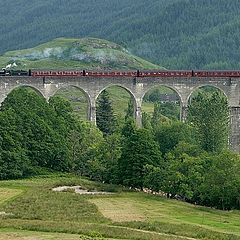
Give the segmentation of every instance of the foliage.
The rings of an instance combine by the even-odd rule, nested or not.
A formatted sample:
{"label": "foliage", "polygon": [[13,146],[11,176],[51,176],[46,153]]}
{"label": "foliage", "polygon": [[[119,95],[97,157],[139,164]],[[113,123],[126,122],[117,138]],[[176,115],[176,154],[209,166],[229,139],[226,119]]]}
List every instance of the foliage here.
{"label": "foliage", "polygon": [[121,158],[119,160],[119,178],[120,182],[127,186],[141,188],[143,187],[144,165],[148,164],[156,166],[160,163],[161,159],[161,154],[158,146],[153,139],[151,134],[148,130],[144,129],[138,129],[129,136],[126,140],[123,146]]}
{"label": "foliage", "polygon": [[193,140],[193,129],[188,125],[184,123],[178,122],[171,122],[169,123],[164,123],[159,125],[154,129],[155,137],[155,138],[159,145],[162,153],[165,154],[173,150],[176,145],[180,142],[183,141],[191,143]]}
{"label": "foliage", "polygon": [[98,98],[96,111],[96,115],[97,127],[102,131],[104,135],[109,135],[113,133],[116,129],[116,120],[112,107],[108,92],[105,90],[104,89]]}
{"label": "foliage", "polygon": [[17,131],[16,122],[17,118],[15,113],[11,109],[0,113],[0,124],[1,122],[0,129],[0,179],[11,179],[24,177],[31,174],[30,160],[25,149],[23,148],[22,143],[23,139],[21,135]]}
{"label": "foliage", "polygon": [[143,128],[145,128],[151,130],[152,130],[151,118],[152,118],[150,114],[146,112],[143,112],[142,115],[142,124]]}
{"label": "foliage", "polygon": [[129,118],[133,118],[135,113],[134,112],[134,103],[132,98],[130,98],[128,102],[128,106],[126,110],[125,120],[127,120]]}
{"label": "foliage", "polygon": [[178,158],[174,155],[168,154],[167,159],[168,162],[167,173],[163,190],[167,192],[172,197],[179,198],[179,199],[188,201],[193,203],[198,202],[199,194],[198,190],[199,186],[202,182],[203,174],[205,170],[205,164],[203,156],[191,156],[183,152]]}
{"label": "foliage", "polygon": [[148,189],[158,192],[162,190],[164,185],[163,186],[163,182],[166,172],[166,170],[161,166],[155,166],[147,164],[147,165],[144,166],[144,181],[143,185]]}
{"label": "foliage", "polygon": [[217,152],[221,151],[226,148],[228,143],[229,125],[229,112],[227,99],[218,91],[212,93],[208,93],[200,92],[196,97],[192,99],[189,109],[189,115],[188,120],[193,127],[195,128],[197,133],[196,138],[203,150],[211,152]]}
{"label": "foliage", "polygon": [[222,209],[223,210],[236,208],[240,209],[240,178],[239,174],[240,170],[240,159],[239,155],[226,151],[216,155],[210,156],[210,163],[209,167],[204,169],[205,173],[203,182],[199,189],[201,201],[201,204]]}

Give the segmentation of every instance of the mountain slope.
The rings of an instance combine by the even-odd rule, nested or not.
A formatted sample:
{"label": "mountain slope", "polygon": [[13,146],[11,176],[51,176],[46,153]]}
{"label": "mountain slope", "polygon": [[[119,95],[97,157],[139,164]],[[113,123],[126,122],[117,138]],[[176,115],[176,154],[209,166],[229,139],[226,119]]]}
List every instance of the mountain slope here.
{"label": "mountain slope", "polygon": [[1,31],[0,39],[1,53],[11,50],[31,47],[58,37],[85,37],[89,36],[107,39],[128,47],[132,53],[171,69],[227,69],[240,68],[240,53],[239,49],[240,31],[240,25],[239,14],[240,4],[239,0],[154,0],[150,1],[146,0],[76,0],[37,0],[17,2],[13,0],[0,0],[1,7],[0,12]]}
{"label": "mountain slope", "polygon": [[132,55],[124,48],[117,44],[105,40],[93,38],[73,39],[59,38],[40,45],[33,48],[15,51],[11,51],[6,53],[0,57],[0,66],[14,67],[18,69],[74,69],[78,68],[85,69],[107,69],[105,70],[114,69],[163,69],[162,67],[153,64],[138,57]]}

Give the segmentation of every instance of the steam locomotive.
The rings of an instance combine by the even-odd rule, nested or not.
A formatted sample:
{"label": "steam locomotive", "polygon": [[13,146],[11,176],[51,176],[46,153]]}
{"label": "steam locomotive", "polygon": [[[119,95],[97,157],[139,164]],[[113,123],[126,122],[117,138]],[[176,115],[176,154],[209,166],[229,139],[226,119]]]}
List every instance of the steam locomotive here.
{"label": "steam locomotive", "polygon": [[24,70],[10,70],[2,69],[0,72],[0,76],[21,76],[44,77],[183,77],[187,78],[194,77],[229,77],[233,78],[236,77],[240,77],[240,70],[228,71],[220,71],[222,70],[214,71],[195,71],[191,70],[183,71],[169,71],[165,70],[159,71],[139,71],[141,70],[133,71],[92,71],[80,70],[82,71],[74,70],[43,71],[37,70],[33,70],[29,69],[28,71]]}

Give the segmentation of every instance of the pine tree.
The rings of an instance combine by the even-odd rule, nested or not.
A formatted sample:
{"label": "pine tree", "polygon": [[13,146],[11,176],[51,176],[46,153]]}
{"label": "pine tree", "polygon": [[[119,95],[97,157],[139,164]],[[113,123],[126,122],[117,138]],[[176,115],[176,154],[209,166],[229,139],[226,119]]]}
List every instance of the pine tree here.
{"label": "pine tree", "polygon": [[116,118],[114,114],[110,99],[109,94],[105,89],[100,95],[98,100],[97,103],[96,113],[97,127],[102,131],[104,135],[109,135],[113,133],[116,129]]}
{"label": "pine tree", "polygon": [[127,120],[129,118],[133,118],[134,116],[134,105],[133,100],[131,97],[128,102],[128,108],[124,111],[126,111],[125,120]]}

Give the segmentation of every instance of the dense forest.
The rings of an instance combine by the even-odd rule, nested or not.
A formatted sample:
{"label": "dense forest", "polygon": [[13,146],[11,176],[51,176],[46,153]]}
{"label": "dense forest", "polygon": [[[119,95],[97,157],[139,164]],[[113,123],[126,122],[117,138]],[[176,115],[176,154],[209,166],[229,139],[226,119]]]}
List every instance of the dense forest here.
{"label": "dense forest", "polygon": [[16,49],[28,48],[53,39],[57,37],[95,37],[107,39],[125,46],[133,53],[153,62],[170,69],[229,69],[240,68],[239,60],[240,56],[239,46],[240,30],[239,12],[240,4],[238,0],[155,0],[150,1],[142,0],[72,0],[67,1],[59,0],[34,0],[30,2],[26,0],[18,2],[12,0],[6,1],[0,0],[1,6],[0,12],[1,30],[0,44],[1,46],[0,53]]}

